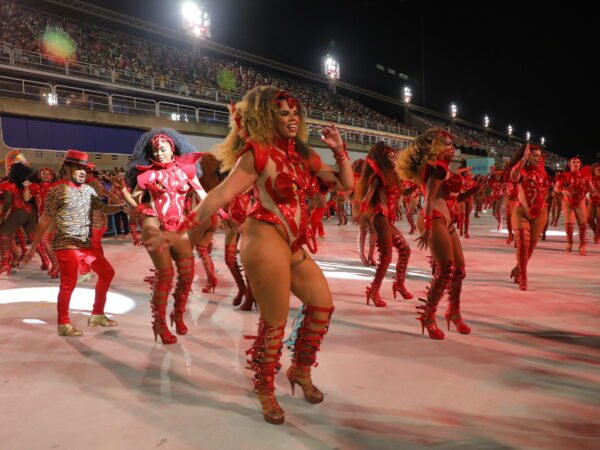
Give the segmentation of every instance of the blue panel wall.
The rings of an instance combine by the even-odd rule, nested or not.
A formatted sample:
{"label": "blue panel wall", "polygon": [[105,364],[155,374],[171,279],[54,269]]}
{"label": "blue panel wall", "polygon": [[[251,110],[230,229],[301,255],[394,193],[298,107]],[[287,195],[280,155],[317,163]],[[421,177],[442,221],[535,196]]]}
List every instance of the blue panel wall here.
{"label": "blue panel wall", "polygon": [[136,141],[144,131],[138,129],[92,125],[54,120],[46,120],[14,116],[0,116],[4,142],[10,147],[24,149],[58,150],[77,149],[89,152],[130,154]]}

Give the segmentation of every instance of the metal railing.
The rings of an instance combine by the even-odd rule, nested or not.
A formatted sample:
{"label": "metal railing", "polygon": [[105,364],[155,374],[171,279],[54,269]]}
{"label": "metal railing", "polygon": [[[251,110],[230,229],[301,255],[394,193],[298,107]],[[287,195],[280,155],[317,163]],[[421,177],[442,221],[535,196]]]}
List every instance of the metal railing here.
{"label": "metal railing", "polygon": [[[229,114],[225,111],[203,108],[163,101],[158,102],[154,100],[118,94],[111,94],[99,91],[69,86],[59,85],[54,86],[45,83],[10,77],[0,76],[0,97],[24,100],[55,106],[84,109],[88,110],[140,116],[164,118],[172,121],[197,123],[227,127],[229,123]],[[403,148],[412,140],[387,134],[346,129],[341,125],[340,130],[347,142],[368,145],[373,144],[381,140],[395,147]],[[323,126],[319,123],[312,122],[308,119],[309,133],[311,137],[320,138]]]}
{"label": "metal railing", "polygon": [[[0,52],[0,63],[63,74],[86,79],[96,80],[117,85],[128,86],[157,92],[161,92],[226,104],[239,101],[242,96],[237,93],[225,92],[215,88],[186,83],[162,77],[152,77],[148,75],[127,70],[111,69],[75,60],[67,60],[39,53],[25,51],[3,45]],[[416,136],[416,130],[399,126],[393,126],[369,120],[344,116],[338,113],[323,112],[315,109],[308,109],[307,114],[310,118],[342,124],[408,136]]]}

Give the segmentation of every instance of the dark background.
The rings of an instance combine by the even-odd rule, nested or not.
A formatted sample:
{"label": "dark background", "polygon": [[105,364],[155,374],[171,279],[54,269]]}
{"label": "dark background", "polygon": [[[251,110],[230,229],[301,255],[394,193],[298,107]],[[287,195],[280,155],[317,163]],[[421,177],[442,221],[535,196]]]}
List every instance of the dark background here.
{"label": "dark background", "polygon": [[[403,86],[408,83],[413,91],[413,103],[448,114],[450,102],[458,104],[458,117],[481,124],[485,113],[490,116],[492,128],[504,131],[509,123],[513,126],[513,134],[522,138],[530,130],[534,142],[545,136],[547,149],[565,156],[579,154],[590,164],[599,150],[591,132],[597,124],[596,111],[597,86],[592,81],[592,62],[597,56],[598,28],[590,5],[572,3],[540,8],[509,2],[486,2],[486,7],[463,3],[447,2],[441,3],[412,1],[337,1],[207,0],[199,3],[205,5],[212,17],[212,39],[217,42],[310,71],[320,72],[320,57],[327,53],[335,55],[341,63],[341,80],[391,96],[401,98]],[[180,0],[88,0],[88,2],[162,25],[180,28]],[[401,107],[360,99],[392,117],[401,118]],[[375,69],[378,63],[409,75],[408,82]]]}

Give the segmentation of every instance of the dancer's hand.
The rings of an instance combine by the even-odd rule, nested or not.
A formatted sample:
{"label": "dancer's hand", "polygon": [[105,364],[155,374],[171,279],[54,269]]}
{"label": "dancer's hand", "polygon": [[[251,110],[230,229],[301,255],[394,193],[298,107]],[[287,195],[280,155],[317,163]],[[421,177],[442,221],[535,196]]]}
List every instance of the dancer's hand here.
{"label": "dancer's hand", "polygon": [[429,229],[425,229],[421,235],[416,240],[418,248],[423,250],[428,249],[431,236],[431,230]]}
{"label": "dancer's hand", "polygon": [[343,140],[338,130],[332,121],[329,126],[325,126],[322,131],[321,136],[321,141],[324,143],[335,152],[342,151],[344,144]]}

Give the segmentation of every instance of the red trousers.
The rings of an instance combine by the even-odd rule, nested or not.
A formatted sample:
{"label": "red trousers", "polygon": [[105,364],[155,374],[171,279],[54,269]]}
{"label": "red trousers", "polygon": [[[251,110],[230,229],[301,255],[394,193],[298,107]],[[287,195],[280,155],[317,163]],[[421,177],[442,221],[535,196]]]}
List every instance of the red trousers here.
{"label": "red trousers", "polygon": [[99,276],[95,288],[95,297],[92,314],[96,315],[100,315],[104,314],[104,308],[109,287],[115,273],[114,269],[101,252],[93,248],[84,248],[80,249],[55,250],[60,269],[60,287],[57,304],[58,318],[58,324],[65,324],[70,323],[69,314],[69,306],[72,294],[75,288],[78,276],[79,266],[84,259],[91,265],[91,269]]}
{"label": "red trousers", "polygon": [[323,207],[318,207],[313,209],[310,219],[310,225],[314,236],[317,236],[317,234],[322,237],[324,236],[324,230],[322,222],[323,217],[327,209]]}

